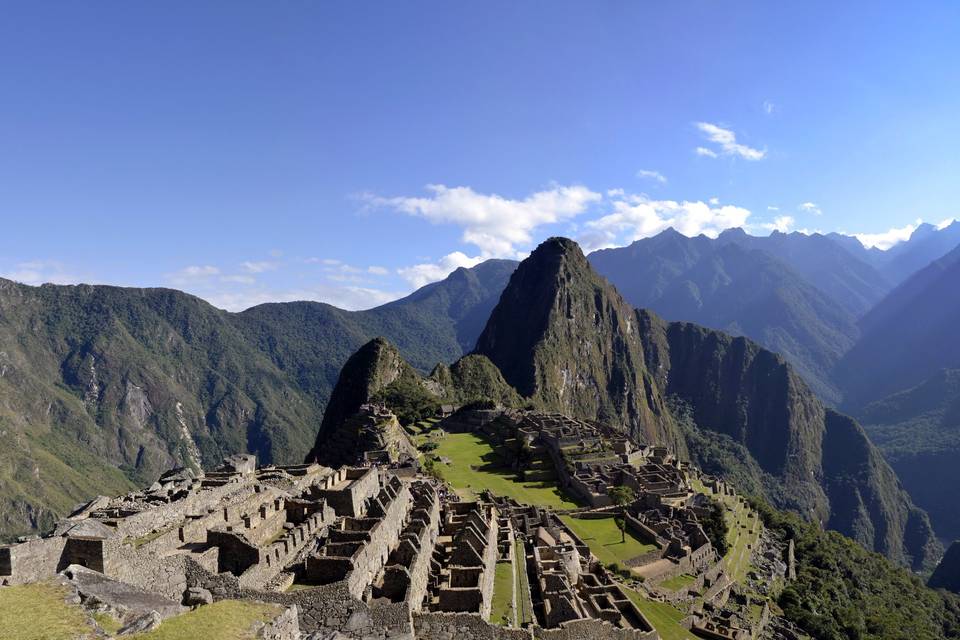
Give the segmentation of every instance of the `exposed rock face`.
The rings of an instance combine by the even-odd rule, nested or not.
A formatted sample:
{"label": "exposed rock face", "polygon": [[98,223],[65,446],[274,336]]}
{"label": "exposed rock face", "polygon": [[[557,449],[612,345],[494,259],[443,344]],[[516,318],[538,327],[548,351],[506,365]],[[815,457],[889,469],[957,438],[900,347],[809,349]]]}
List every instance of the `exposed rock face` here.
{"label": "exposed rock face", "polygon": [[928,581],[928,586],[935,588],[942,588],[956,593],[960,593],[960,540],[954,541]]}
{"label": "exposed rock face", "polygon": [[822,486],[823,477],[821,465],[825,412],[822,405],[781,357],[742,337],[734,337],[688,323],[667,323],[649,311],[639,310],[637,314],[648,357],[647,366],[656,373],[658,384],[668,394],[680,397],[691,406],[695,423],[701,428],[725,434],[746,448],[762,469],[785,484],[781,505],[791,507],[820,522],[825,522],[829,515],[828,501]]}
{"label": "exposed rock face", "polygon": [[613,283],[632,306],[649,309],[672,321],[688,321],[736,335],[743,335],[784,356],[821,397],[833,403],[841,397],[831,378],[832,368],[860,334],[855,321],[889,289],[875,270],[829,239],[818,235],[776,234],[761,238],[748,235],[739,229],[726,231],[714,240],[702,235],[690,239],[670,228],[655,237],[639,240],[627,247],[599,250],[588,257],[594,268]]}
{"label": "exposed rock face", "polygon": [[519,392],[537,404],[582,418],[618,423],[637,440],[670,445],[683,453],[683,435],[663,398],[676,395],[691,407],[697,428],[723,434],[745,448],[763,471],[783,486],[771,499],[850,536],[897,561],[918,568],[930,566],[938,548],[925,513],[915,507],[894,474],[854,421],[826,409],[785,360],[750,341],[686,323],[667,323],[648,311],[633,311],[607,282],[594,273],[575,242],[554,238],[541,245],[517,269],[477,343],[477,352],[490,358]]}
{"label": "exposed rock face", "polygon": [[533,399],[544,408],[584,418],[622,424],[625,431],[640,442],[669,444],[683,450],[660,390],[645,367],[643,343],[639,340],[636,314],[610,284],[594,272],[576,243],[565,238],[551,238],[538,247],[534,253],[517,268],[477,343],[476,352],[489,358],[501,371],[505,379],[524,396]]}

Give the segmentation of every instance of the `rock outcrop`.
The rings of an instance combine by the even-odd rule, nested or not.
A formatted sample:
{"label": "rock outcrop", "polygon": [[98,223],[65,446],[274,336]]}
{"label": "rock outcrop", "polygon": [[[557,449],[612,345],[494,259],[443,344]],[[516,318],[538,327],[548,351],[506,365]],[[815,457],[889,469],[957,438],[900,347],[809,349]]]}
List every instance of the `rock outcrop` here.
{"label": "rock outcrop", "polygon": [[[406,378],[419,386],[419,377],[409,364],[405,362],[397,349],[384,338],[376,338],[366,344],[350,357],[344,366],[327,407],[318,433],[315,445],[306,458],[308,462],[318,462],[330,466],[354,462],[358,455],[376,445],[367,423],[358,413],[363,405],[367,405],[377,393],[402,378]],[[382,429],[400,429],[400,425],[383,423]],[[395,440],[392,436],[384,435],[385,439]],[[374,425],[373,431],[381,425]]]}

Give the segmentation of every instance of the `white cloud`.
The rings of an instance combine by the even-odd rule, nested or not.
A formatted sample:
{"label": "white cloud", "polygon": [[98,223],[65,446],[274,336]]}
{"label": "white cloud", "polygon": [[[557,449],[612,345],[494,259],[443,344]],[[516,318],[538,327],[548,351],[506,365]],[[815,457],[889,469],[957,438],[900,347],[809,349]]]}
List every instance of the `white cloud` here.
{"label": "white cloud", "polygon": [[192,265],[183,268],[164,277],[171,284],[178,286],[187,286],[198,282],[207,281],[221,274],[219,267],[208,265]]}
{"label": "white cloud", "polygon": [[353,286],[339,286],[317,285],[318,286],[299,289],[264,289],[237,291],[198,293],[198,295],[219,308],[231,311],[241,311],[256,305],[271,302],[312,301],[324,302],[343,309],[351,310],[368,309],[396,299],[406,294],[402,292],[391,292],[378,289]]}
{"label": "white cloud", "polygon": [[[704,134],[707,140],[719,146],[721,154],[727,156],[737,156],[747,160],[754,161],[763,159],[766,155],[766,150],[757,149],[737,142],[735,133],[731,129],[726,129],[714,124],[705,122],[698,122],[694,125]],[[717,157],[717,152],[704,147],[697,147],[696,152],[700,155],[712,157]]]}
{"label": "white cloud", "polygon": [[441,280],[460,267],[470,268],[484,261],[483,257],[471,257],[458,251],[446,255],[435,263],[422,263],[398,269],[397,273],[417,289],[429,283]]}
{"label": "white cloud", "polygon": [[947,218],[936,225],[937,230],[942,230],[948,227],[957,220],[954,218]]}
{"label": "white cloud", "polygon": [[769,100],[765,100],[762,105],[764,112],[768,115],[772,115],[777,109],[777,105]]}
{"label": "white cloud", "polygon": [[0,278],[4,278],[25,284],[35,286],[47,283],[54,284],[76,284],[82,282],[93,284],[95,281],[72,272],[61,263],[53,260],[34,260],[15,264],[12,269],[0,273]]}
{"label": "white cloud", "polygon": [[786,215],[776,217],[772,222],[762,223],[758,227],[770,231],[778,231],[784,233],[789,232],[793,227],[795,223],[795,219],[792,216]]}
{"label": "white cloud", "polygon": [[751,214],[747,209],[731,205],[713,206],[703,201],[690,201],[652,200],[642,195],[629,195],[612,202],[613,212],[584,224],[588,230],[578,238],[587,251],[626,244],[642,238],[653,236],[671,226],[684,235],[692,237],[700,234],[715,237],[725,229],[744,226]]}
{"label": "white cloud", "polygon": [[711,197],[708,201],[710,205],[719,205],[719,198],[717,197]]}
{"label": "white cloud", "polygon": [[780,210],[778,206],[769,205],[765,208],[769,211],[773,212],[777,212]]}
{"label": "white cloud", "polygon": [[884,232],[878,233],[865,233],[853,234],[865,247],[886,250],[903,241],[907,240],[910,236],[923,221],[918,218],[915,223],[906,225],[898,228],[892,228]]}
{"label": "white cloud", "polygon": [[228,275],[220,277],[220,280],[224,282],[248,285],[253,285],[256,281],[254,277],[246,275]]}
{"label": "white cloud", "polygon": [[372,275],[383,276],[388,274],[389,270],[384,267],[376,266],[370,266],[367,268],[367,272]]}
{"label": "white cloud", "polygon": [[636,174],[638,178],[651,179],[661,184],[667,183],[667,178],[658,171],[641,169],[642,170],[638,170]]}
{"label": "white cloud", "polygon": [[246,261],[241,264],[242,268],[250,273],[261,273],[274,270],[277,268],[277,263],[266,261]]}
{"label": "white cloud", "polygon": [[509,199],[495,194],[481,194],[468,187],[448,187],[444,185],[428,185],[429,197],[383,197],[368,195],[362,197],[372,205],[390,207],[405,214],[422,217],[436,224],[454,224],[463,228],[462,241],[477,246],[485,257],[515,257],[520,249],[533,241],[532,233],[537,227],[570,219],[585,212],[591,204],[603,199],[601,195],[581,186],[559,186],[535,193],[522,200]]}
{"label": "white cloud", "polygon": [[820,207],[816,204],[812,202],[804,202],[798,206],[798,209],[805,213],[806,213],[818,216],[822,215],[822,211]]}

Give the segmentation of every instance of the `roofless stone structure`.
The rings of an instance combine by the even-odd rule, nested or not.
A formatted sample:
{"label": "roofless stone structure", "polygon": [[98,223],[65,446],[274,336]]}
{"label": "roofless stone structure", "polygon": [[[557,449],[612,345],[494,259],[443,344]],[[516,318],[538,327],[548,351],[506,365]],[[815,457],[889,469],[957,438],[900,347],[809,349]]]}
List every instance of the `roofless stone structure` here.
{"label": "roofless stone structure", "polygon": [[[280,604],[291,614],[267,629],[271,638],[300,638],[312,633],[341,633],[340,637],[449,639],[453,637],[655,640],[659,635],[612,581],[586,547],[556,519],[543,528],[543,536],[530,539],[527,519],[519,505],[491,500],[463,502],[432,479],[418,476],[414,469],[392,470],[373,464],[335,469],[316,464],[256,468],[253,456],[230,456],[218,470],[198,474],[181,468],[166,473],[149,489],[114,498],[99,497],[76,509],[49,534],[0,547],[0,585],[13,585],[58,578],[69,581],[83,598],[113,596],[119,609],[162,619],[199,604],[228,598]],[[537,590],[537,616],[523,628],[489,624],[497,562],[518,553]]]}

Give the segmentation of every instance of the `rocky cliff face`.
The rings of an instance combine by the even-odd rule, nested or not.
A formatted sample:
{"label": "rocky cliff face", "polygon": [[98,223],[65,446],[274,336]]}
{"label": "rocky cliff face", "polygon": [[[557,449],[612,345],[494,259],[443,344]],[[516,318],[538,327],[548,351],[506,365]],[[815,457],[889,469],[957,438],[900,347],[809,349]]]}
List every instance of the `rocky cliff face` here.
{"label": "rocky cliff face", "polygon": [[683,452],[684,436],[665,399],[674,396],[690,407],[695,428],[721,434],[744,448],[763,472],[783,487],[767,496],[779,504],[796,510],[808,518],[838,530],[900,562],[919,568],[930,565],[938,547],[925,514],[913,505],[894,474],[854,421],[826,409],[784,359],[750,341],[686,323],[668,323],[649,312],[632,310],[608,283],[593,272],[576,243],[554,238],[541,245],[518,267],[478,341],[476,351],[490,358],[519,392],[541,406],[580,417],[616,423],[638,440],[668,444]]}
{"label": "rocky cliff face", "polygon": [[960,593],[960,540],[954,541],[928,581],[928,585],[933,588],[939,588],[948,590],[956,593]]}
{"label": "rocky cliff face", "polygon": [[350,420],[364,404],[369,403],[377,393],[404,377],[419,385],[419,377],[410,365],[406,363],[396,348],[383,338],[376,338],[363,346],[349,358],[343,368],[325,412],[314,446],[306,457],[308,462],[318,462],[331,466],[354,463],[360,446],[360,433],[356,422]]}

